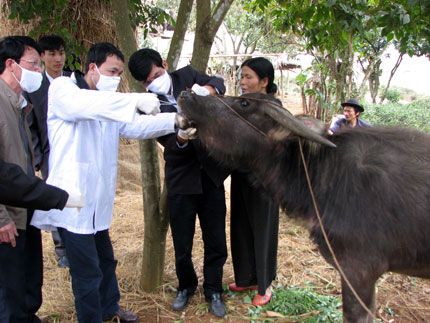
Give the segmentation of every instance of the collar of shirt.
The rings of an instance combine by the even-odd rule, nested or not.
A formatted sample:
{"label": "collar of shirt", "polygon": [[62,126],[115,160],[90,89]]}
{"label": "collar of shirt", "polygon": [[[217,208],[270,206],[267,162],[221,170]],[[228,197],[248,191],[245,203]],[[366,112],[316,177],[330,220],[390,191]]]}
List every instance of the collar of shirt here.
{"label": "collar of shirt", "polygon": [[21,94],[20,95],[21,99],[23,100],[22,103],[21,107],[20,108],[22,109],[26,107],[28,103],[25,97]]}
{"label": "collar of shirt", "polygon": [[173,94],[174,93],[173,84],[172,82],[172,84],[170,94],[166,95],[165,96],[169,102],[175,104],[172,106],[176,108],[178,112],[181,112],[181,110],[179,106],[178,107],[177,102]]}
{"label": "collar of shirt", "polygon": [[[48,72],[45,70],[45,74],[47,77],[50,83],[53,83],[51,82],[55,79],[54,78],[50,76]],[[61,73],[61,76],[63,76],[63,70]]]}

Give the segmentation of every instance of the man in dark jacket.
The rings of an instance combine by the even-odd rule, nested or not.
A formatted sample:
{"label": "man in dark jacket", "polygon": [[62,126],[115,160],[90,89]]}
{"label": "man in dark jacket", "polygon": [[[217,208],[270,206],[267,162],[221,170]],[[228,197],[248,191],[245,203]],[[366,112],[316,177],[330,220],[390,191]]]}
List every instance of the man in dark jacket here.
{"label": "man in dark jacket", "polygon": [[[37,91],[30,93],[25,93],[25,96],[33,106],[27,118],[32,136],[32,140],[34,152],[34,165],[36,170],[40,170],[42,175],[43,180],[47,180],[49,167],[49,146],[47,126],[47,113],[48,91],[51,81],[60,76],[70,76],[71,72],[63,71],[66,57],[66,46],[65,42],[60,36],[54,35],[46,35],[39,39],[38,44],[42,51],[41,55],[41,59],[44,63],[46,70],[42,73],[43,77],[41,86]],[[60,268],[68,267],[69,263],[66,256],[65,247],[57,231],[51,231],[53,240],[55,245],[55,251],[58,257],[57,262]]]}
{"label": "man in dark jacket", "polygon": [[337,120],[334,123],[329,129],[329,133],[333,134],[336,133],[343,128],[349,128],[370,126],[370,124],[360,119],[359,118],[360,113],[364,113],[364,109],[357,99],[352,98],[340,104],[344,110],[344,117]]}
{"label": "man in dark jacket", "polygon": [[0,160],[0,203],[6,205],[25,208],[45,210],[49,210],[53,208],[58,209],[63,209],[66,205],[69,195],[66,191],[51,185],[49,185],[37,177],[32,175],[27,175],[18,165]]}
{"label": "man in dark jacket", "polygon": [[[191,140],[195,132],[194,127],[186,130],[180,130],[176,133],[159,138],[159,142],[164,146],[165,172],[168,195],[168,200],[170,223],[175,251],[176,271],[179,282],[178,293],[173,302],[173,309],[178,311],[183,309],[188,303],[188,299],[194,292],[198,284],[191,257],[196,216],[198,214],[202,232],[204,247],[204,294],[210,305],[210,312],[221,318],[225,315],[225,306],[221,298],[222,290],[222,278],[223,266],[227,257],[225,229],[225,217],[226,211],[223,181],[228,176],[228,171],[220,167],[208,154],[198,140]],[[161,112],[175,112],[179,111],[176,100],[181,92],[191,88],[202,95],[217,94],[223,94],[225,90],[223,79],[215,77],[210,77],[195,70],[190,65],[168,74],[167,69],[167,63],[163,61],[159,53],[151,49],[141,49],[131,56],[129,62],[129,69],[134,78],[141,82],[150,91],[157,94],[161,102]]]}

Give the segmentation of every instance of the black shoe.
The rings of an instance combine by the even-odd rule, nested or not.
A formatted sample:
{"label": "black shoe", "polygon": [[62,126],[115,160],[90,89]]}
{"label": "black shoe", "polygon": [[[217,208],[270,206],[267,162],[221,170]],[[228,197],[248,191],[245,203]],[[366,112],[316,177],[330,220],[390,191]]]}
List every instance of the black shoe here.
{"label": "black shoe", "polygon": [[122,323],[136,323],[140,322],[140,318],[136,313],[129,311],[120,308],[116,313],[108,317],[103,318],[103,322],[108,321],[118,322],[118,321]]}
{"label": "black shoe", "polygon": [[178,293],[173,302],[172,306],[174,311],[179,311],[183,309],[187,306],[189,298],[189,297],[193,295],[189,293],[187,289],[185,289],[181,291],[178,291]]}
{"label": "black shoe", "polygon": [[219,293],[213,293],[210,298],[206,296],[206,299],[209,303],[209,308],[211,313],[218,317],[224,317],[226,313],[225,306],[225,305],[222,300],[221,294]]}

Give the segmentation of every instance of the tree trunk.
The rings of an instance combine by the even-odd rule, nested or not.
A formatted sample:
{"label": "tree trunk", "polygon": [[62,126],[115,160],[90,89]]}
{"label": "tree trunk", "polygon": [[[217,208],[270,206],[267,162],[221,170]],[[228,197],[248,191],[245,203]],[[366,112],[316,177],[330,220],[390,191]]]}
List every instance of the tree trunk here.
{"label": "tree trunk", "polygon": [[210,54],[210,51],[216,34],[221,24],[231,5],[234,0],[219,0],[218,5],[211,15],[211,0],[197,0],[196,30],[193,48],[193,54],[191,64],[195,69],[205,74]]}
{"label": "tree trunk", "polygon": [[[144,225],[145,229],[142,266],[140,285],[143,290],[148,291],[153,291],[161,285],[164,267],[165,243],[168,224],[166,201],[166,194],[161,194],[160,175],[158,156],[157,144],[155,140],[141,140],[139,143],[140,148],[142,179],[144,214]],[[110,1],[111,3],[120,47],[126,58],[130,57],[133,52],[137,50],[136,38],[129,20],[127,4],[127,0]],[[126,74],[131,92],[141,92],[142,88],[139,82],[134,79],[126,68]]]}
{"label": "tree trunk", "polygon": [[368,82],[369,84],[369,91],[372,99],[372,103],[376,105],[376,99],[378,94],[380,81],[379,83],[380,71],[380,66],[382,62],[379,58],[376,64],[375,64],[372,72],[369,76]]}
{"label": "tree trunk", "polygon": [[181,0],[177,16],[175,30],[171,42],[167,58],[168,68],[169,72],[176,70],[182,50],[185,37],[191,13],[194,0]]}
{"label": "tree trunk", "polygon": [[393,77],[401,63],[403,58],[404,53],[401,53],[398,58],[395,64],[395,65],[391,71],[390,76],[388,80],[387,85],[381,97],[381,102],[382,104],[385,99]]}

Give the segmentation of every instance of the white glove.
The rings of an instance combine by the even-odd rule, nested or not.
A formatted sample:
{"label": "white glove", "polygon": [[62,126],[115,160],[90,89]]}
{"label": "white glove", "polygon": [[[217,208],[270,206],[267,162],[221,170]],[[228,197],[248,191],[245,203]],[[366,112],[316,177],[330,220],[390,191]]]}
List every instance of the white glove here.
{"label": "white glove", "polygon": [[82,193],[78,190],[73,189],[68,191],[69,196],[67,201],[65,207],[72,208],[76,208],[80,209],[80,208],[84,207],[84,197]]}
{"label": "white glove", "polygon": [[195,139],[197,138],[196,131],[197,133],[197,129],[193,127],[192,127],[185,129],[186,130],[181,129],[178,131],[178,135],[181,139],[186,140]]}
{"label": "white glove", "polygon": [[210,93],[208,89],[204,87],[197,84],[194,84],[191,89],[195,94],[201,96],[205,96],[210,95]]}
{"label": "white glove", "polygon": [[138,99],[136,104],[136,108],[140,111],[148,115],[151,114],[155,115],[156,114],[160,112],[160,103],[158,98],[156,94],[152,93],[139,93],[138,95]]}

